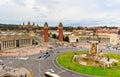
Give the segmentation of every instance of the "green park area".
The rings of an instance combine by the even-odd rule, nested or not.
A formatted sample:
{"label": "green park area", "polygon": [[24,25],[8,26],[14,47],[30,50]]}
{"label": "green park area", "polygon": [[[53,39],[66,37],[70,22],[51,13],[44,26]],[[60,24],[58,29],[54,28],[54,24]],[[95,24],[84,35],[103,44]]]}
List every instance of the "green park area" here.
{"label": "green park area", "polygon": [[[65,53],[61,55],[57,58],[58,63],[65,68],[69,69],[70,70],[77,72],[81,74],[85,74],[90,75],[101,77],[120,77],[120,55],[112,54],[104,54],[119,61],[117,65],[112,67],[107,67],[103,68],[105,67],[93,66],[87,66],[81,65],[77,62],[73,60],[73,55],[74,57],[75,52],[68,52],[70,53]],[[84,54],[87,52],[80,51],[76,52],[78,56],[80,54]]]}

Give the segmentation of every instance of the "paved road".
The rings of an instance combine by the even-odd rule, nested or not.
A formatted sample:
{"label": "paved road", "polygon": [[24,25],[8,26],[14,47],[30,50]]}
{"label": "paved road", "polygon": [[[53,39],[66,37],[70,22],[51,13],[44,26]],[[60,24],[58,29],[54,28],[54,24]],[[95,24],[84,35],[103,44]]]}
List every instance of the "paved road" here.
{"label": "paved road", "polygon": [[[45,59],[40,60],[36,60],[37,57],[44,54],[43,52],[43,54],[39,54],[31,56],[30,55],[28,60],[23,60],[17,59],[14,57],[0,57],[1,60],[3,60],[3,63],[8,66],[10,66],[14,68],[15,67],[24,67],[33,72],[35,76],[36,77],[45,77],[44,74],[44,72],[48,71],[48,69],[54,69],[56,74],[58,74],[62,77],[92,77],[94,76],[89,76],[80,74],[73,72],[70,71],[62,68],[56,63],[56,57],[59,55],[64,53],[74,51],[72,52],[82,50],[87,50],[85,49],[70,48],[60,47],[62,48],[56,48],[58,49],[54,50],[54,54],[53,54],[47,58]],[[115,53],[119,54],[119,52],[117,51],[113,51],[113,53]],[[103,50],[103,52],[108,52],[108,50]],[[61,53],[56,53],[59,52]]]}

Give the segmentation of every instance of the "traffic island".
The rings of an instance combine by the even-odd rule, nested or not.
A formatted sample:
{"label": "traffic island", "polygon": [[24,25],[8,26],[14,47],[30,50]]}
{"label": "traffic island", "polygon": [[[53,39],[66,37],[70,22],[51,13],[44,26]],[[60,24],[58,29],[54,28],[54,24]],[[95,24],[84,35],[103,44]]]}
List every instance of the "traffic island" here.
{"label": "traffic island", "polygon": [[59,64],[65,68],[69,69],[70,70],[77,72],[81,74],[82,73],[83,74],[95,76],[108,77],[119,77],[120,75],[119,71],[120,73],[120,56],[115,54],[103,54],[105,55],[115,59],[118,61],[117,65],[111,67],[107,67],[93,66],[89,66],[83,65],[74,60],[73,58],[75,54],[79,55],[88,53],[87,52],[81,51],[79,52],[71,52],[63,54],[59,56],[58,56],[57,60]]}

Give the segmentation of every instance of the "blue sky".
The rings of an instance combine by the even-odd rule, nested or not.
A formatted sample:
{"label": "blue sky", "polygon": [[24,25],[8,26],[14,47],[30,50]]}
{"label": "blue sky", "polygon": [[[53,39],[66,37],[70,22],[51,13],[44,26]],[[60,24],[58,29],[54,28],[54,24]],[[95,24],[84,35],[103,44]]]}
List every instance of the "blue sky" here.
{"label": "blue sky", "polygon": [[120,24],[120,0],[0,0],[0,23],[18,24],[25,22],[26,25],[28,21],[34,22],[40,25],[41,26],[47,21],[49,25],[53,26],[57,26],[59,22],[62,22],[64,25],[69,26],[67,25],[76,26],[102,26],[106,25],[111,26],[119,26]]}

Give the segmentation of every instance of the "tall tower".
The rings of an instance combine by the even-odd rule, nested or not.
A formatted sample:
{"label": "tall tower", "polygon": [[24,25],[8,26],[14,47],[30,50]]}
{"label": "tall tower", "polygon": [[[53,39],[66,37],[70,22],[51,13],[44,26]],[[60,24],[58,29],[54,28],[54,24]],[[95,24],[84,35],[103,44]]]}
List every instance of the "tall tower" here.
{"label": "tall tower", "polygon": [[30,27],[31,25],[29,20],[27,26]]}
{"label": "tall tower", "polygon": [[59,42],[63,42],[63,24],[60,22],[58,26],[59,32]]}
{"label": "tall tower", "polygon": [[25,23],[23,21],[23,26],[25,26]]}
{"label": "tall tower", "polygon": [[47,43],[48,43],[48,26],[47,22],[45,22],[44,27],[44,42]]}
{"label": "tall tower", "polygon": [[32,26],[36,26],[35,25],[34,21]]}
{"label": "tall tower", "polygon": [[32,29],[30,22],[29,20],[28,23],[26,27],[28,30],[29,31],[33,30]]}

